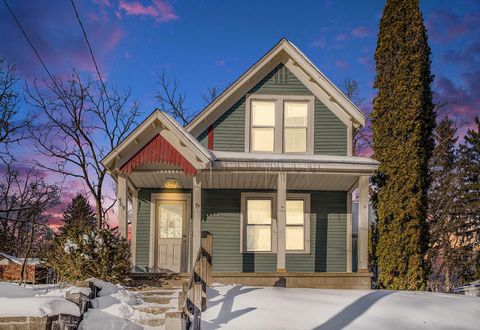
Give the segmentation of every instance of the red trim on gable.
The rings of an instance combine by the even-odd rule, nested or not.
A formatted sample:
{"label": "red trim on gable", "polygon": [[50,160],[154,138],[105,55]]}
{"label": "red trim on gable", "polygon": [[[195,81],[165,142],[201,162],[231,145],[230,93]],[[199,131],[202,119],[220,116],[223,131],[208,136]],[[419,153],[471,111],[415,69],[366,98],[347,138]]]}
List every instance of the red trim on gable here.
{"label": "red trim on gable", "polygon": [[184,170],[184,174],[192,176],[196,174],[196,168],[182,155],[163,137],[160,134],[156,136],[123,165],[120,170],[125,174],[129,174],[137,167],[142,165],[151,164],[167,163],[167,164],[180,166]]}
{"label": "red trim on gable", "polygon": [[210,125],[208,129],[208,149],[213,150],[214,146],[214,134],[213,125]]}

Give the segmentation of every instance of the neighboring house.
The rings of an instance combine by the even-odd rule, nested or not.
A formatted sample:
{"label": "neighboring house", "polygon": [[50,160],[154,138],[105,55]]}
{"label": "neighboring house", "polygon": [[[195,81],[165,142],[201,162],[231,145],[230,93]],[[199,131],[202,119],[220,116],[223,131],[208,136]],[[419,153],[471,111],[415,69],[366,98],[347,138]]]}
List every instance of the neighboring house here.
{"label": "neighboring house", "polygon": [[[8,254],[0,252],[0,280],[3,281],[18,282],[21,278],[21,270],[24,258],[18,258]],[[35,258],[29,258],[26,263],[25,276],[24,282],[34,283],[45,280],[47,272],[45,268],[40,265],[40,260]]]}
{"label": "neighboring house", "polygon": [[[119,233],[127,235],[127,207],[132,207],[132,260],[136,271],[156,272],[167,269],[174,272],[188,272],[200,246],[202,230],[213,234],[213,282],[272,285],[280,279],[288,286],[358,288],[370,288],[370,274],[367,270],[368,220],[368,180],[378,167],[378,162],[372,159],[352,156],[352,142],[354,131],[365,125],[365,117],[347,97],[322,74],[304,54],[284,38],[184,127],[164,113],[156,110],[101,161],[117,183]],[[352,192],[358,186],[359,190],[358,272],[352,272]]]}

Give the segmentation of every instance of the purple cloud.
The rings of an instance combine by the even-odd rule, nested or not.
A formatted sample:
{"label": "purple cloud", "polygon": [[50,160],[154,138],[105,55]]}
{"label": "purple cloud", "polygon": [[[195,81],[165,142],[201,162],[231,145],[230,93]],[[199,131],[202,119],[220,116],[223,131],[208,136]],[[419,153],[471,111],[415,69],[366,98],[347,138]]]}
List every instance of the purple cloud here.
{"label": "purple cloud", "polygon": [[[79,71],[94,72],[94,67],[79,25],[76,20],[72,6],[67,2],[61,3],[51,0],[37,2],[18,2],[12,3],[12,8],[35,47],[53,74],[60,75],[69,71],[71,67],[76,67]],[[116,47],[125,35],[117,20],[112,22],[110,16],[115,17],[107,12],[110,2],[98,0],[93,4],[78,3],[77,8],[82,19],[101,70],[107,71],[107,59],[112,49]],[[6,10],[0,12],[0,30],[4,31],[2,43],[0,43],[0,53],[15,64],[19,73],[25,77],[29,77],[44,74],[43,69],[15,23]]]}
{"label": "purple cloud", "polygon": [[465,35],[474,31],[479,31],[480,25],[480,12],[469,13],[462,16],[458,15],[451,11],[443,10],[436,10],[431,12],[426,22],[429,34],[432,40],[436,42],[445,43],[464,36]]}
{"label": "purple cloud", "polygon": [[179,17],[175,12],[173,7],[171,4],[161,0],[153,0],[151,5],[145,6],[139,1],[134,1],[120,0],[119,9],[127,15],[150,17],[154,18],[157,23],[166,23],[180,19]]}

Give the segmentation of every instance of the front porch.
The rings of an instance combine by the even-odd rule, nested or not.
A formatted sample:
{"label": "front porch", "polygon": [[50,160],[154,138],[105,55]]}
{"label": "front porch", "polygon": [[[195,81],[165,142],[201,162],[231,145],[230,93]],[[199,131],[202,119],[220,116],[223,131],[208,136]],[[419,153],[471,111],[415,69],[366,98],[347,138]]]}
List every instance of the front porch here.
{"label": "front porch", "polygon": [[[378,162],[367,158],[347,156],[313,155],[291,155],[229,152],[209,150],[188,134],[175,122],[163,113],[156,112],[115,150],[105,158],[104,162],[117,182],[119,234],[126,237],[130,223],[132,256],[135,272],[157,273],[161,272],[188,273],[192,268],[201,243],[201,231],[209,231],[213,236],[213,276],[226,283],[254,283],[270,285],[283,280],[289,286],[350,287],[369,287],[369,275],[367,271],[368,221],[368,180],[378,167]],[[352,194],[358,187],[359,206],[358,227],[357,264],[353,266]]]}
{"label": "front porch", "polygon": [[[369,288],[371,274],[367,272],[367,244],[361,244],[362,240],[367,242],[368,232],[368,176],[348,173],[302,172],[295,171],[283,172],[262,172],[247,170],[229,171],[214,169],[188,176],[178,170],[157,170],[139,168],[118,181],[123,182],[129,201],[121,211],[127,213],[131,206],[131,245],[135,271],[157,273],[165,270],[159,248],[159,227],[156,211],[157,201],[184,200],[186,207],[183,237],[180,269],[174,272],[188,273],[200,244],[201,230],[213,233],[213,256],[214,282],[226,284],[263,285],[269,286],[278,285],[290,287],[352,288]],[[242,250],[242,195],[252,193],[273,194],[276,202],[275,222],[276,250],[269,253],[256,253]],[[285,205],[288,197],[306,193],[309,197],[309,224],[307,229],[309,249],[303,253],[288,252],[285,245]],[[352,244],[352,192],[359,187],[359,243],[355,259]],[[122,235],[126,235],[127,219],[126,213],[124,226],[120,226]],[[353,266],[354,259],[359,263]]]}

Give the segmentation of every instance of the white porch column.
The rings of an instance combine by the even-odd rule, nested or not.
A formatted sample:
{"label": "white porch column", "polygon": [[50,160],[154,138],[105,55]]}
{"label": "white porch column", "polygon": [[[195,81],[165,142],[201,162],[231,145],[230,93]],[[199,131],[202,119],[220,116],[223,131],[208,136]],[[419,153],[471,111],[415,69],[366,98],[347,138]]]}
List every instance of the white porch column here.
{"label": "white porch column", "polygon": [[277,240],[277,272],[286,272],[286,228],[286,188],[287,178],[286,173],[279,173],[277,181]]}
{"label": "white porch column", "polygon": [[192,231],[193,235],[192,242],[192,247],[193,259],[201,246],[201,183],[197,177],[193,177],[192,210],[192,219],[193,225]]}
{"label": "white porch column", "polygon": [[127,179],[125,174],[119,174],[117,180],[117,192],[118,214],[118,231],[121,237],[127,238],[128,224],[127,208],[128,202],[128,194]]}
{"label": "white porch column", "polygon": [[346,237],[347,241],[346,246],[347,254],[346,258],[347,264],[346,271],[348,272],[352,272],[352,245],[353,241],[352,220],[352,193],[356,186],[356,185],[350,189],[347,193],[347,216],[346,233]]}
{"label": "white porch column", "polygon": [[131,250],[132,262],[134,268],[136,264],[136,244],[137,234],[136,236],[137,230],[137,223],[138,201],[138,191],[134,190],[132,193],[131,200],[132,209],[131,222],[131,229],[132,234],[131,241],[130,247],[131,245]]}
{"label": "white porch column", "polygon": [[359,179],[359,196],[358,219],[358,272],[368,272],[368,231],[369,225],[368,221],[369,205],[369,176],[361,176]]}

